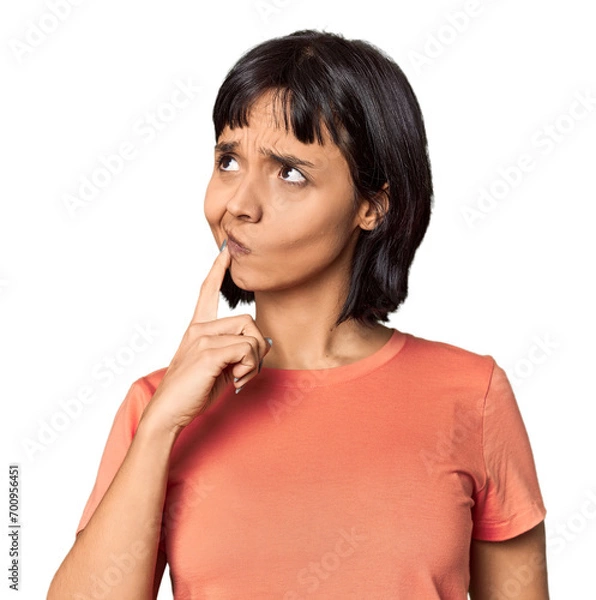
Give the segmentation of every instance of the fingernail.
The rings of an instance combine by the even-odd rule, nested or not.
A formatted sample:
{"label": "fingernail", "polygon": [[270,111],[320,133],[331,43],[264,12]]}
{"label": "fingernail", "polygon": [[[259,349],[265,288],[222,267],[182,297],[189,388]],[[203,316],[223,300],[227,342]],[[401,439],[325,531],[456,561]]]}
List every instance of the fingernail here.
{"label": "fingernail", "polygon": [[273,343],[272,339],[268,337],[263,338],[269,343],[270,347],[272,347]]}
{"label": "fingernail", "polygon": [[225,247],[227,243],[227,237],[222,243],[219,250],[221,253]]}
{"label": "fingernail", "polygon": [[240,387],[235,390],[235,394],[237,394],[243,389],[244,385]]}
{"label": "fingernail", "polygon": [[238,380],[239,381],[240,378],[234,377],[234,382],[235,384]]}

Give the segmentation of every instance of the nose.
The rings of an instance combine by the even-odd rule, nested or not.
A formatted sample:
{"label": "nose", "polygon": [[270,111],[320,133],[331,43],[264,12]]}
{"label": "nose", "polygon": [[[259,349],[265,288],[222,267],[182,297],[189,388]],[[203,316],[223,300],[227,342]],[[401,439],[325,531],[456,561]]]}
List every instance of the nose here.
{"label": "nose", "polygon": [[258,173],[248,171],[237,175],[237,183],[229,191],[229,196],[227,199],[226,207],[229,212],[236,217],[248,217],[252,220],[259,220],[261,209],[261,201],[264,196],[265,191],[262,183],[259,178]]}

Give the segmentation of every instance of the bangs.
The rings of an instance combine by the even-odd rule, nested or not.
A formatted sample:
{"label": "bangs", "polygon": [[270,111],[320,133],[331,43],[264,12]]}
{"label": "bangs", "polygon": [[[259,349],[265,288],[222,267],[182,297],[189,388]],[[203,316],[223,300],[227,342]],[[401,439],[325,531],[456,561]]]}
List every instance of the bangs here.
{"label": "bangs", "polygon": [[340,145],[345,139],[345,130],[339,119],[339,114],[346,114],[337,106],[342,100],[333,97],[334,88],[328,69],[307,47],[295,49],[298,57],[280,57],[279,52],[263,52],[262,47],[258,57],[251,56],[248,52],[228,74],[219,91],[213,110],[213,121],[217,140],[226,126],[232,128],[249,126],[249,117],[254,104],[264,96],[271,96],[273,118],[276,125],[293,134],[300,142],[324,144],[324,130],[326,129],[335,144]]}

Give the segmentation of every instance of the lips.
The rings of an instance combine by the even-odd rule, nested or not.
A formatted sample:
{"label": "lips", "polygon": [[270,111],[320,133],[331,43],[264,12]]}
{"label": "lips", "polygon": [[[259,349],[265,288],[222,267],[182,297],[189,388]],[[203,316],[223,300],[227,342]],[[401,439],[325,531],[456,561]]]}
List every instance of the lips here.
{"label": "lips", "polygon": [[247,247],[242,244],[242,242],[235,237],[230,233],[226,232],[228,236],[228,240],[240,251],[245,253],[249,253],[250,251]]}

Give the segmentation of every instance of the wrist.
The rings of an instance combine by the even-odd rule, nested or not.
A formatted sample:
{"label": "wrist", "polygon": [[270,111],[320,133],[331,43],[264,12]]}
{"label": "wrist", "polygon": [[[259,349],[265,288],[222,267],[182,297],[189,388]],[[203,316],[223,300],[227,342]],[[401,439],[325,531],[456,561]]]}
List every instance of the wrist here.
{"label": "wrist", "polygon": [[162,440],[173,445],[176,440],[183,429],[183,427],[172,423],[171,420],[158,413],[158,411],[154,410],[150,403],[145,409],[140,419],[135,436],[137,435],[147,437],[153,440]]}

